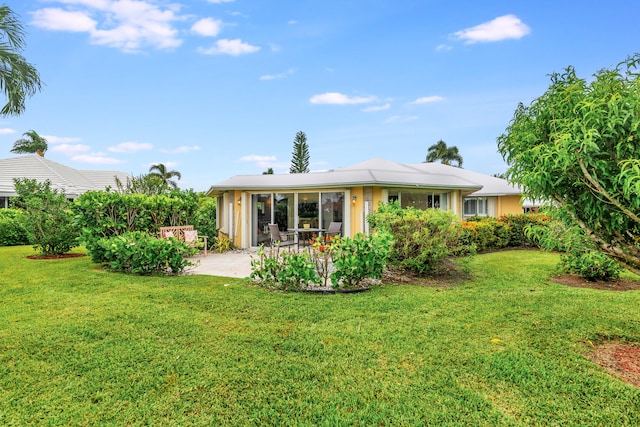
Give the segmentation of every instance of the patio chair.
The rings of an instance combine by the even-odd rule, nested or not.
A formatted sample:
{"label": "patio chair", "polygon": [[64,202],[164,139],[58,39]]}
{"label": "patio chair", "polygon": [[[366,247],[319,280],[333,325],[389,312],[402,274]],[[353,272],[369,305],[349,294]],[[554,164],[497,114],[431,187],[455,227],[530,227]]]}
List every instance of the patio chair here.
{"label": "patio chair", "polygon": [[342,222],[331,222],[326,230],[323,235],[325,241],[326,241],[330,240],[332,236],[340,235],[341,233]]}
{"label": "patio chair", "polygon": [[184,241],[187,246],[194,247],[199,247],[200,239],[202,239],[204,244],[204,255],[207,256],[207,236],[199,235],[197,230],[184,230]]}
{"label": "patio chair", "polygon": [[279,245],[279,246],[283,247],[287,246],[291,246],[295,244],[294,233],[292,232],[281,232],[277,224],[268,224],[269,228],[271,237],[271,246]]}

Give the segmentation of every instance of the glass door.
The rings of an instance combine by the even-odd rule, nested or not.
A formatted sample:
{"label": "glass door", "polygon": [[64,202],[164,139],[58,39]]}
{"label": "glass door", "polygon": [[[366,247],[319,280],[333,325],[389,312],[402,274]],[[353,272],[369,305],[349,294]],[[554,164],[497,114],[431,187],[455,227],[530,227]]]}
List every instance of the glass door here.
{"label": "glass door", "polygon": [[253,194],[251,197],[252,220],[251,243],[252,246],[258,246],[262,244],[268,244],[270,240],[270,233],[268,225],[271,221],[272,217],[272,199],[271,194]]}

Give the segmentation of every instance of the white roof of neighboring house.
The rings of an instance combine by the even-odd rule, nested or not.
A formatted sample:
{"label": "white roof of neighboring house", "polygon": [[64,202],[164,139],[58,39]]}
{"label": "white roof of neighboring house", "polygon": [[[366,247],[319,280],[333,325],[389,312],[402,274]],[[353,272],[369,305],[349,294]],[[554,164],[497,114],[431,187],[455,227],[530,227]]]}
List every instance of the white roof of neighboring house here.
{"label": "white roof of neighboring house", "polygon": [[207,194],[211,195],[230,190],[279,190],[305,188],[320,188],[354,186],[370,186],[407,187],[437,189],[450,189],[472,191],[474,196],[519,195],[520,190],[503,179],[497,178],[455,167],[434,163],[402,164],[379,158],[376,158],[350,166],[327,171],[295,174],[253,175],[239,175],[211,186]]}
{"label": "white roof of neighboring house", "polygon": [[5,159],[0,159],[0,196],[16,196],[13,178],[23,178],[34,179],[39,182],[50,181],[51,187],[64,193],[67,197],[74,198],[88,191],[95,190],[105,190],[107,186],[115,187],[115,180],[116,176],[124,183],[130,174],[119,171],[85,170],[76,170],[35,154]]}
{"label": "white roof of neighboring house", "polygon": [[446,171],[455,170],[455,174],[460,177],[479,184],[483,187],[471,195],[473,196],[494,196],[517,195],[522,194],[522,190],[518,187],[510,183],[504,179],[491,176],[452,166],[445,165],[438,163],[420,163],[408,165],[410,166],[435,172],[439,170]]}

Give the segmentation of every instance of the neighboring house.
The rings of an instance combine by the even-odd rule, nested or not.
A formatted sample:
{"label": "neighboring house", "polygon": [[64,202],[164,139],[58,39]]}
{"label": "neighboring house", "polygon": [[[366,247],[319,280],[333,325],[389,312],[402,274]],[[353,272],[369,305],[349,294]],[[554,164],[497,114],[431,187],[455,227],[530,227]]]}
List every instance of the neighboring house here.
{"label": "neighboring house", "polygon": [[495,216],[522,213],[521,191],[505,180],[438,163],[401,164],[378,158],[354,165],[322,172],[292,174],[236,176],[210,187],[206,195],[217,197],[217,226],[220,232],[228,236],[236,246],[244,248],[257,246],[269,239],[268,223],[277,223],[282,231],[308,224],[314,228],[326,229],[331,221],[343,222],[342,234],[351,236],[358,232],[368,232],[366,217],[381,202],[396,200],[404,207],[413,206],[419,209],[436,208],[452,211],[460,218],[477,215]]}
{"label": "neighboring house", "polygon": [[74,169],[40,156],[34,154],[5,159],[0,159],[0,208],[8,208],[8,199],[17,195],[14,188],[14,178],[24,178],[35,179],[39,182],[51,181],[51,187],[65,194],[67,198],[73,199],[88,191],[95,190],[104,190],[108,187],[115,188],[115,177],[117,177],[124,183],[132,175],[119,171],[85,170]]}

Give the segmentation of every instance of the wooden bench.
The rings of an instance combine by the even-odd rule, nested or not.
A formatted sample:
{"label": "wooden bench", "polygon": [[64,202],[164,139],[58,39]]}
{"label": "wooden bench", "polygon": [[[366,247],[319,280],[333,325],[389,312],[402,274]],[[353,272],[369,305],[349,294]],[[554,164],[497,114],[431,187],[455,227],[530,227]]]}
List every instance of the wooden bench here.
{"label": "wooden bench", "polygon": [[[187,243],[189,246],[196,247],[200,238],[204,239],[203,240],[204,246],[204,255],[207,256],[207,236],[199,235],[192,225],[185,225],[181,226],[174,226],[160,227],[159,230],[160,238],[175,238],[179,241]],[[185,232],[187,232],[187,236],[185,238]]]}

